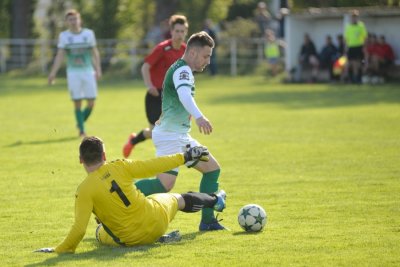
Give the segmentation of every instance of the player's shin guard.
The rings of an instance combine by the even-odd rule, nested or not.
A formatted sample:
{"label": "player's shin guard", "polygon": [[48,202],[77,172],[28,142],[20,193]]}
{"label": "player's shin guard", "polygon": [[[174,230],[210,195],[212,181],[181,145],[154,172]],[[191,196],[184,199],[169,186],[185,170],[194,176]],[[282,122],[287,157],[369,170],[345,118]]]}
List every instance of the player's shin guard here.
{"label": "player's shin guard", "polygon": [[198,193],[192,192],[187,192],[189,193],[182,194],[182,198],[183,198],[185,202],[185,207],[181,210],[184,212],[190,213],[199,211],[203,208],[213,208],[217,201],[217,197],[213,194]]}
{"label": "player's shin guard", "polygon": [[[207,193],[214,193],[218,191],[218,178],[220,174],[220,169],[215,170],[210,172],[204,173],[200,184],[200,192]],[[209,208],[204,208],[202,212],[202,221],[206,223],[208,223],[212,222],[215,218],[213,209]]]}

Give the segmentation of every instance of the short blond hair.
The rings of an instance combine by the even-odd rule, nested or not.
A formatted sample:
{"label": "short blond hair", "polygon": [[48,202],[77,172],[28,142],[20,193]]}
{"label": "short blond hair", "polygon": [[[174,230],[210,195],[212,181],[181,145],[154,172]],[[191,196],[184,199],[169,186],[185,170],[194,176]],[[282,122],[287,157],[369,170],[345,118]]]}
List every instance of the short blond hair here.
{"label": "short blond hair", "polygon": [[180,24],[185,26],[187,28],[189,27],[188,22],[186,16],[182,15],[172,15],[169,20],[169,25],[170,29],[174,29],[173,28],[176,24]]}
{"label": "short blond hair", "polygon": [[73,9],[68,10],[65,14],[65,19],[66,19],[70,16],[80,16],[80,14],[77,10]]}

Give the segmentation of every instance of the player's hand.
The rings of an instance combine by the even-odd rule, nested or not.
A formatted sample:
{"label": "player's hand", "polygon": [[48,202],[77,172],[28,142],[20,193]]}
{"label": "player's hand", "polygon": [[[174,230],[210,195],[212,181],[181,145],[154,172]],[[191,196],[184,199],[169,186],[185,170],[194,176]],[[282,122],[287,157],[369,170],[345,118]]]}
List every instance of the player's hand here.
{"label": "player's hand", "polygon": [[158,88],[152,87],[150,88],[148,88],[148,90],[149,94],[150,94],[156,97],[159,96],[160,93],[159,92],[157,89]]}
{"label": "player's hand", "polygon": [[191,161],[207,161],[210,159],[208,158],[209,152],[207,148],[208,147],[200,146],[190,147],[188,144],[187,149],[184,153],[185,164]]}
{"label": "player's hand", "polygon": [[95,72],[95,76],[96,80],[100,80],[102,76],[102,71],[100,70],[98,70]]}
{"label": "player's hand", "polygon": [[203,117],[199,117],[201,118],[196,119],[196,124],[198,125],[200,133],[202,133],[207,135],[212,133],[213,128],[210,122],[207,118]]}
{"label": "player's hand", "polygon": [[55,251],[54,248],[42,248],[40,249],[34,251],[34,252],[49,253],[53,253]]}

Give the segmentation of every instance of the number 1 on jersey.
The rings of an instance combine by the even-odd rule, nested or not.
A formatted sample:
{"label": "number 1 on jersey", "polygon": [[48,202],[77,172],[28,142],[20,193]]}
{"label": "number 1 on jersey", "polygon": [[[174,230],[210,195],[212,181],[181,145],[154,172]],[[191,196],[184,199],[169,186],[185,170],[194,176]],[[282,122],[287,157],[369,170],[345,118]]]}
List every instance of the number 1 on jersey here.
{"label": "number 1 on jersey", "polygon": [[112,180],[111,183],[110,193],[116,192],[127,208],[131,203],[130,202],[119,186],[117,182],[114,180]]}

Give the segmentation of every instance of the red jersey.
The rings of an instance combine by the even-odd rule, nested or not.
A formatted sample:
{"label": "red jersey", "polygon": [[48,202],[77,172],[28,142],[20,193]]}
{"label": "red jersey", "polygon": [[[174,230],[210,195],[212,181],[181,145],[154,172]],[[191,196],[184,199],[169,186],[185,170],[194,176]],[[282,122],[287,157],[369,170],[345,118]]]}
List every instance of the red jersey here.
{"label": "red jersey", "polygon": [[372,43],[367,45],[366,50],[369,55],[372,55],[379,56],[380,52],[379,44],[377,43]]}
{"label": "red jersey", "polygon": [[150,66],[150,74],[151,80],[153,84],[157,89],[161,90],[165,74],[170,66],[176,61],[183,56],[187,45],[183,42],[179,50],[174,49],[172,45],[172,41],[173,40],[169,39],[158,44],[149,55],[145,58],[145,62],[147,62]]}
{"label": "red jersey", "polygon": [[392,61],[396,58],[395,57],[392,47],[389,44],[385,43],[380,46],[382,46],[383,56],[386,60]]}

